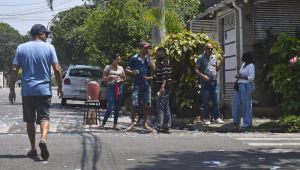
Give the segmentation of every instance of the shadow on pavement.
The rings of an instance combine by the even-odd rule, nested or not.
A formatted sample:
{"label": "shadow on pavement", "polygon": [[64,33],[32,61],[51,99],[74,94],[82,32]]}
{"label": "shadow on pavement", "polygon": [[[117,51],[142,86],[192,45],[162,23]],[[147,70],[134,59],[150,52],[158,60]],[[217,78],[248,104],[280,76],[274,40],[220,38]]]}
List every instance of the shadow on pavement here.
{"label": "shadow on pavement", "polygon": [[[163,154],[154,155],[148,159],[151,161],[144,160],[140,160],[137,158],[135,163],[137,163],[134,168],[128,168],[131,170],[150,169],[148,170],[159,169],[197,169],[201,168],[201,170],[216,168],[227,169],[268,169],[272,168],[276,166],[281,167],[281,169],[298,169],[300,165],[300,153],[296,152],[282,153],[267,153],[261,152],[261,148],[256,150],[248,150],[241,152],[242,151],[235,152],[229,151],[195,152],[170,152]],[[268,148],[269,151],[273,149]]]}
{"label": "shadow on pavement", "polygon": [[9,159],[13,159],[18,158],[16,159],[25,158],[29,158],[37,162],[40,161],[44,161],[42,160],[37,156],[35,157],[29,157],[25,155],[13,155],[9,154],[7,155],[0,155],[0,159],[3,159],[1,158],[6,159],[4,158]]}

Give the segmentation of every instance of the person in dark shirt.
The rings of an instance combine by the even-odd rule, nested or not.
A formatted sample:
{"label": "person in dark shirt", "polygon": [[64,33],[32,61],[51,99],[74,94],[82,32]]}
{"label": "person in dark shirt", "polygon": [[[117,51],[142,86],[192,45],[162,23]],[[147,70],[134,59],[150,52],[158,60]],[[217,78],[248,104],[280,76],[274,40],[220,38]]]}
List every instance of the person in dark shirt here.
{"label": "person in dark shirt", "polygon": [[[171,133],[171,116],[169,106],[169,98],[171,91],[171,67],[170,60],[166,58],[166,49],[164,48],[158,48],[156,52],[156,56],[158,64],[157,66],[156,79],[156,88],[158,92],[156,96],[156,105],[157,117],[157,121],[154,127],[154,131],[151,132],[151,134],[158,134],[162,128],[162,131],[162,132],[167,133]],[[164,127],[162,127],[163,121],[163,117],[165,123]]]}
{"label": "person in dark shirt", "polygon": [[134,123],[136,111],[137,107],[138,109],[141,98],[143,101],[144,126],[143,128],[148,130],[152,130],[152,128],[147,125],[147,121],[149,112],[149,108],[151,108],[151,87],[150,80],[152,79],[151,72],[155,70],[156,69],[155,64],[150,55],[149,43],[145,42],[141,42],[139,45],[140,51],[137,55],[133,56],[129,62],[126,69],[125,70],[126,73],[131,74],[135,76],[132,90],[131,109],[131,125],[125,129],[127,130],[127,131],[135,129]]}

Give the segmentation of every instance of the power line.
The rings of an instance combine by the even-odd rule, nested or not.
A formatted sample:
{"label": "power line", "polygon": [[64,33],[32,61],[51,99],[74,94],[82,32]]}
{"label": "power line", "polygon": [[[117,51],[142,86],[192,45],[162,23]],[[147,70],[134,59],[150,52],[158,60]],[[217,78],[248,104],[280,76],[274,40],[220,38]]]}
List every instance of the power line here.
{"label": "power line", "polygon": [[12,7],[19,6],[25,6],[30,5],[43,4],[48,3],[44,1],[44,2],[35,3],[25,4],[11,5],[0,5],[1,6],[7,6],[5,7],[10,6],[14,6]]}
{"label": "power line", "polygon": [[[27,15],[41,13],[46,13],[41,11],[44,11],[49,8],[47,7],[45,8],[44,8],[38,11],[31,13],[21,13],[24,12],[29,11],[33,11],[36,9],[32,9],[19,12],[15,13],[4,14],[0,14],[0,16],[12,16]],[[53,7],[56,7],[64,4],[73,0],[65,0],[65,1]],[[52,11],[47,11],[49,12],[53,12],[54,10]],[[55,11],[57,11],[56,9]]]}

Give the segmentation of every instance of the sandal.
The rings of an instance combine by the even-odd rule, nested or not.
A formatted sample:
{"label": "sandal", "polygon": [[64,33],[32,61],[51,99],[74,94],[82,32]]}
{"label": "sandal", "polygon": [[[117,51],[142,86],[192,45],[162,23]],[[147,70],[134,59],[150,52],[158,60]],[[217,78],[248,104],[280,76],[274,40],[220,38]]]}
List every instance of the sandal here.
{"label": "sandal", "polygon": [[155,130],[150,133],[151,134],[158,134],[160,133],[156,130]]}
{"label": "sandal", "polygon": [[121,130],[121,128],[116,125],[115,126],[114,124],[113,129],[117,130]]}
{"label": "sandal", "polygon": [[143,129],[149,130],[153,130],[153,128],[152,128],[147,125],[148,126],[144,126]]}
{"label": "sandal", "polygon": [[134,126],[130,126],[125,129],[125,130],[129,131],[135,129],[135,127]]}
{"label": "sandal", "polygon": [[37,150],[30,150],[27,154],[27,156],[31,157],[32,156],[37,156]]}
{"label": "sandal", "polygon": [[48,151],[46,143],[42,140],[41,140],[39,144],[39,146],[41,150],[41,157],[45,160],[47,160],[49,157],[49,151]]}

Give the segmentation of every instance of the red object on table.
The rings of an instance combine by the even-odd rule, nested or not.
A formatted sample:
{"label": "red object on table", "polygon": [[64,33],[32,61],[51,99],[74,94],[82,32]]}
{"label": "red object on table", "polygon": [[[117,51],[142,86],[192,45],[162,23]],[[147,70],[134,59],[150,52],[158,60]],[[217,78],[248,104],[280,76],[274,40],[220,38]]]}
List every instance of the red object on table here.
{"label": "red object on table", "polygon": [[99,101],[100,87],[100,86],[97,82],[93,81],[92,80],[89,84],[88,82],[87,89],[87,101]]}

